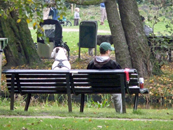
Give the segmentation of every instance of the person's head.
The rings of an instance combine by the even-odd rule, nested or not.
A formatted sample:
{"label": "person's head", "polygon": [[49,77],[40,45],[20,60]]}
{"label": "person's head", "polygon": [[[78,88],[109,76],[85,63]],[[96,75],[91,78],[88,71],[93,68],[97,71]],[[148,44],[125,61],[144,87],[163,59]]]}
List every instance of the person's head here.
{"label": "person's head", "polygon": [[75,11],[79,12],[79,8],[75,8]]}
{"label": "person's head", "polygon": [[145,19],[142,15],[141,18],[142,22],[146,21],[145,20]]}
{"label": "person's head", "polygon": [[100,54],[106,54],[106,53],[110,54],[110,52],[115,50],[114,47],[112,47],[110,43],[106,42],[102,42],[100,45]]}

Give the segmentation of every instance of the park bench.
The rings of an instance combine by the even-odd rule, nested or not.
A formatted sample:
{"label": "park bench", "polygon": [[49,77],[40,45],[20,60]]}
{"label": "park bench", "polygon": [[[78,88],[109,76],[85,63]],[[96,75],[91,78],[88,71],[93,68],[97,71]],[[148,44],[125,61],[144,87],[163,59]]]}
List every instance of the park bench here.
{"label": "park bench", "polygon": [[14,94],[27,94],[27,98],[25,108],[24,110],[27,111],[30,103],[31,98],[31,94],[68,94],[68,109],[70,113],[72,111],[71,98],[71,94],[81,94],[81,101],[80,112],[83,112],[84,106],[84,100],[85,94],[107,94],[120,93],[122,94],[123,112],[126,113],[125,102],[125,94],[135,94],[134,103],[134,109],[137,109],[138,101],[138,97],[139,93],[146,94],[148,93],[148,89],[144,88],[145,89],[140,89],[139,84],[138,72],[134,69],[130,69],[108,70],[21,70],[12,70],[4,70],[2,73],[6,75],[7,86],[9,91],[11,100],[10,105],[10,109],[13,110],[14,108]]}
{"label": "park bench", "polygon": [[67,94],[68,96],[68,109],[70,113],[72,111],[71,98],[70,82],[69,75],[69,71],[65,70],[61,71],[62,70],[55,71],[57,70],[24,70],[20,69],[22,70],[4,70],[2,73],[6,75],[7,86],[9,91],[11,100],[10,105],[10,109],[13,110],[14,108],[14,94],[22,94],[22,95],[26,94],[27,96],[27,98],[25,108],[24,110],[27,111],[30,103],[31,98],[31,94]]}
{"label": "park bench", "polygon": [[84,108],[84,102],[85,94],[110,94],[121,93],[122,95],[123,113],[126,113],[125,100],[125,94],[135,94],[134,101],[134,108],[136,111],[138,103],[138,99],[139,93],[144,94],[148,94],[148,92],[149,92],[147,88],[140,89],[139,84],[139,79],[138,74],[136,69],[119,69],[117,70],[72,70],[70,71],[71,75],[70,82],[71,80],[71,86],[73,93],[77,95],[79,94],[81,95],[80,112],[83,112]]}

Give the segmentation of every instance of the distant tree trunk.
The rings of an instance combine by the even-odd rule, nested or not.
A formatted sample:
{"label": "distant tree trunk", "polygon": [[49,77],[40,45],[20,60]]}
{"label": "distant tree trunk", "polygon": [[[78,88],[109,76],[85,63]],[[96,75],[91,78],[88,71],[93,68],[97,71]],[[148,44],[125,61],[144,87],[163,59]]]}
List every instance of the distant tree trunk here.
{"label": "distant tree trunk", "polygon": [[124,29],[125,35],[128,45],[130,53],[132,64],[133,68],[136,68],[137,69],[140,76],[146,76],[150,74],[151,74],[152,68],[151,70],[150,55],[150,48],[149,48],[147,39],[144,33],[142,23],[139,14],[138,8],[136,0],[118,0],[119,7],[121,19],[122,24]]}
{"label": "distant tree trunk", "polygon": [[[35,44],[34,46],[30,31],[28,27],[28,25],[24,19],[19,23],[17,23],[18,15],[17,11],[13,11],[9,14],[7,19],[4,19],[4,17],[0,17],[0,37],[4,37],[8,38],[8,44],[4,51],[7,62],[7,66],[17,66],[25,64],[40,63],[41,61],[36,51]],[[0,8],[6,9],[10,5],[5,4],[4,1],[5,0],[0,0]]]}
{"label": "distant tree trunk", "polygon": [[130,68],[132,67],[131,62],[131,60],[129,52],[128,47],[124,33],[124,32],[121,21],[120,20],[119,14],[117,8],[118,8],[116,2],[116,0],[107,0],[105,3],[107,13],[107,17],[108,21],[112,36],[114,45],[115,47],[115,54],[117,62],[123,67],[121,68]]}

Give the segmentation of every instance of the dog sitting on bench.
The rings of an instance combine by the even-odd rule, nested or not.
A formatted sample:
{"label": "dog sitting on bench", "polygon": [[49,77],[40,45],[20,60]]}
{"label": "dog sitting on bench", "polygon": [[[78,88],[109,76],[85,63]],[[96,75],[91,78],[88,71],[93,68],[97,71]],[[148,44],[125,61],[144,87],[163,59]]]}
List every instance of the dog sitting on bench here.
{"label": "dog sitting on bench", "polygon": [[57,47],[55,48],[54,48],[51,54],[51,57],[54,58],[55,58],[55,60],[53,64],[52,65],[52,70],[64,69],[69,70],[67,69],[71,69],[71,66],[67,58],[66,53],[67,53],[66,49],[65,49],[61,47]]}

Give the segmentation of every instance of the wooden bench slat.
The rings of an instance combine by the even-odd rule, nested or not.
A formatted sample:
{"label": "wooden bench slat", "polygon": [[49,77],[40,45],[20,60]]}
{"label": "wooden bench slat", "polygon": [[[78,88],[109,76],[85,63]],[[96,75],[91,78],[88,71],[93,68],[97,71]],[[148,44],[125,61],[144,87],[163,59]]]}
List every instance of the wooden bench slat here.
{"label": "wooden bench slat", "polygon": [[[26,78],[30,77],[31,78],[45,78],[46,80],[47,77],[52,78],[66,78],[65,75],[60,76],[62,75],[55,75],[51,76],[50,74],[50,76],[46,75],[20,75],[17,77],[22,78]],[[6,78],[11,78],[11,75],[7,75]]]}
{"label": "wooden bench slat", "polygon": [[64,90],[48,90],[50,91],[46,90],[24,90],[21,92],[20,92],[16,90],[13,92],[20,94],[26,94],[30,93],[33,94],[31,93],[36,94],[36,93],[39,94],[53,94],[51,93],[58,94],[65,94],[68,92]]}
{"label": "wooden bench slat", "polygon": [[[44,86],[40,87],[42,86],[37,87],[39,86],[28,86],[24,87],[26,86],[21,86],[21,88],[22,90],[27,89],[36,89],[34,90],[39,89],[37,90],[42,89],[43,89],[47,90],[45,89],[50,90],[48,89],[52,90],[50,89],[56,89],[56,90],[64,88],[66,88],[66,86],[56,86],[58,87],[52,86],[48,86],[42,87]],[[14,89],[18,89],[17,85],[16,87],[15,85]],[[8,86],[9,91],[11,89],[11,85],[10,87]]]}

